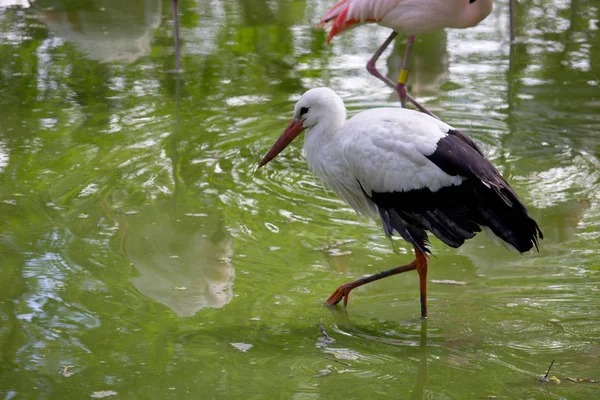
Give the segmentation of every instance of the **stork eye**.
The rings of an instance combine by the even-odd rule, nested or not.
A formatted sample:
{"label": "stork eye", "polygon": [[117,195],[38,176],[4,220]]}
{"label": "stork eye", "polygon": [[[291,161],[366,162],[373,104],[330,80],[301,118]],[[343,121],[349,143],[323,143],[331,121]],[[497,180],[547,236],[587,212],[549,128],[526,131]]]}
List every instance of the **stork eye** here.
{"label": "stork eye", "polygon": [[471,4],[475,2],[477,0],[469,0],[470,5]]}
{"label": "stork eye", "polygon": [[301,107],[300,112],[300,116],[301,116],[307,113],[309,109],[308,107]]}

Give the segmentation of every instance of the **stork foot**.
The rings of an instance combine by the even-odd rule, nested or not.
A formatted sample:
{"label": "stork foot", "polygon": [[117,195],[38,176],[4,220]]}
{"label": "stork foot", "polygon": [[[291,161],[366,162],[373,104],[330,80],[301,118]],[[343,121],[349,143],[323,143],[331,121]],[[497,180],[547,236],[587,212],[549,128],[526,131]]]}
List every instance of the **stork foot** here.
{"label": "stork foot", "polygon": [[326,305],[335,305],[343,299],[345,308],[347,305],[350,292],[355,288],[374,281],[393,275],[417,269],[417,262],[416,260],[411,263],[384,271],[371,275],[363,277],[352,282],[349,282],[340,286],[325,302]]}
{"label": "stork foot", "polygon": [[355,286],[353,281],[348,283],[344,284],[337,288],[335,292],[326,300],[325,304],[330,306],[339,303],[343,298],[343,304],[346,308],[348,301],[350,292]]}

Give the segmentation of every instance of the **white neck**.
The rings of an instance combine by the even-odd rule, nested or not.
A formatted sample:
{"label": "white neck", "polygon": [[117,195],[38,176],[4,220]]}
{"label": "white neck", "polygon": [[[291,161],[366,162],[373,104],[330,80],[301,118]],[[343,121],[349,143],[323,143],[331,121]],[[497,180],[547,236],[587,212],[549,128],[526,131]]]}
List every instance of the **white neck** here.
{"label": "white neck", "polygon": [[307,163],[311,169],[319,175],[321,175],[321,167],[332,154],[330,153],[338,149],[335,145],[329,146],[336,137],[346,121],[346,111],[344,107],[341,110],[336,110],[325,117],[320,119],[319,122],[307,130],[305,134],[304,150]]}

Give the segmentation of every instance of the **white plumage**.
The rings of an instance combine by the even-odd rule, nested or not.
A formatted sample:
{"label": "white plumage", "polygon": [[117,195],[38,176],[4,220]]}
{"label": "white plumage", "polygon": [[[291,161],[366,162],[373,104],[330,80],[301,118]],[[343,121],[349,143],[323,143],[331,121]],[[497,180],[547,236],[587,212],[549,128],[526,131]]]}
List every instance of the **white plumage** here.
{"label": "white plumage", "polygon": [[400,108],[381,108],[364,111],[346,121],[346,110],[340,97],[328,88],[316,88],[306,92],[296,104],[293,119],[260,163],[259,167],[265,165],[306,129],[304,152],[308,165],[323,182],[359,213],[381,219],[386,235],[399,234],[415,248],[416,260],[412,263],[342,285],[326,302],[333,305],[343,299],[346,304],[350,290],[368,282],[405,271],[416,269],[420,275],[422,316],[427,317],[425,288],[426,288],[428,230],[449,246],[458,247],[471,238],[484,227],[489,227],[494,234],[521,252],[529,251],[543,236],[536,222],[531,218],[513,190],[470,138],[448,125],[423,113]]}
{"label": "white plumage", "polygon": [[[462,178],[448,175],[425,157],[435,151],[438,142],[452,127],[423,113],[400,108],[381,108],[364,111],[345,121],[346,110],[338,95],[327,87],[308,90],[297,103],[295,118],[304,118],[307,129],[304,150],[307,163],[323,182],[359,213],[378,218],[376,207],[364,194],[371,195],[372,191],[381,192],[400,192],[423,188],[437,191],[442,187],[460,183]],[[310,111],[301,117],[300,110],[305,106]]]}
{"label": "white plumage", "polygon": [[336,141],[331,143],[332,147],[341,146],[346,164],[368,195],[373,191],[380,192],[403,192],[417,189],[426,188],[434,192],[445,186],[460,184],[461,178],[447,174],[425,157],[436,151],[438,141],[446,136],[451,127],[443,122],[422,113],[405,109],[391,108],[381,108],[363,112],[350,119],[337,134]]}

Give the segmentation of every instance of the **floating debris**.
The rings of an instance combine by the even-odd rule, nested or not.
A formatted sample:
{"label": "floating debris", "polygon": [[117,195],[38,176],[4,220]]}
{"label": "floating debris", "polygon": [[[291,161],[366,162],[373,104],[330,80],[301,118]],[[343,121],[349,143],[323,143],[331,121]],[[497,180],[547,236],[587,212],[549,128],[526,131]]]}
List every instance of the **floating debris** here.
{"label": "floating debris", "polygon": [[174,290],[183,291],[187,290],[187,288],[183,286],[179,287],[180,286],[176,286],[175,288],[174,286]]}
{"label": "floating debris", "polygon": [[93,398],[102,398],[117,395],[118,393],[114,391],[110,390],[106,390],[108,391],[101,391],[93,392],[90,396]]}
{"label": "floating debris", "polygon": [[545,382],[551,382],[557,384],[559,384],[561,381],[557,377],[553,376],[550,378],[548,378],[549,373],[552,368],[553,364],[554,364],[555,360],[552,360],[549,366],[545,375],[541,375],[538,377],[538,381]]}
{"label": "floating debris", "polygon": [[246,352],[251,348],[254,346],[252,344],[240,343],[228,343],[232,346],[238,350],[243,351],[241,352]]}
{"label": "floating debris", "polygon": [[74,367],[72,366],[63,366],[63,367],[59,373],[59,374],[64,376],[65,377],[69,377],[73,375],[73,372],[72,372],[68,369]]}
{"label": "floating debris", "polygon": [[464,286],[467,285],[467,282],[462,281],[450,280],[430,280],[431,283],[437,284],[456,285]]}
{"label": "floating debris", "polygon": [[573,382],[580,383],[599,383],[600,381],[596,379],[583,378],[579,378],[567,377],[565,379]]}
{"label": "floating debris", "polygon": [[320,324],[318,324],[318,327],[321,332],[322,336],[322,337],[318,338],[318,341],[317,346],[319,347],[323,347],[328,345],[335,344],[336,341],[327,334],[324,327]]}
{"label": "floating debris", "polygon": [[552,383],[556,384],[560,384],[561,382],[561,380],[555,376],[553,376],[548,380]]}
{"label": "floating debris", "polygon": [[354,361],[359,359],[360,358],[360,354],[354,350],[341,348],[342,349],[333,349],[329,352],[336,358],[342,360],[350,360]]}

